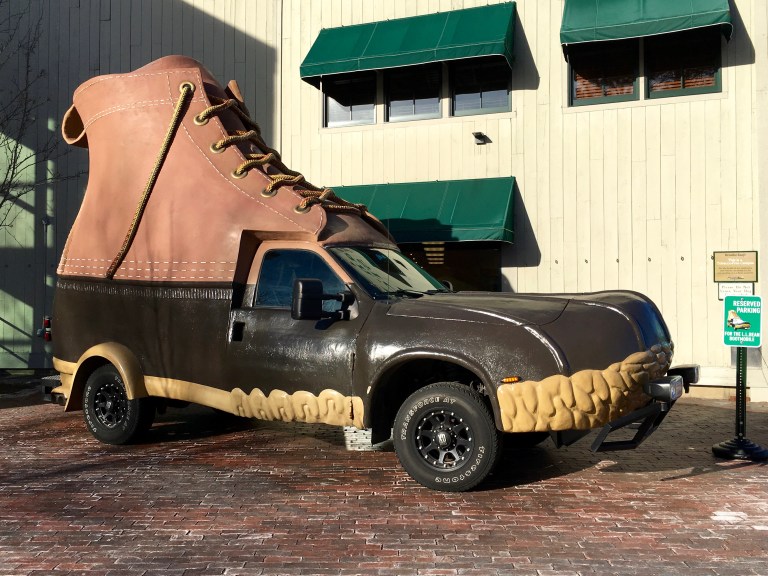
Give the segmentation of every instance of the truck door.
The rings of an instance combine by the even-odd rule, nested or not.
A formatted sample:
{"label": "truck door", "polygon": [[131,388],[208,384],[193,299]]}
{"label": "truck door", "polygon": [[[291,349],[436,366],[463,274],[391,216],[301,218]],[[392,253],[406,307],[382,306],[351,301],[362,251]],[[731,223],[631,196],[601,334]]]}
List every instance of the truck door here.
{"label": "truck door", "polygon": [[[256,387],[266,395],[276,389],[292,394],[302,390],[317,395],[323,390],[332,389],[346,395],[352,394],[352,376],[356,339],[365,318],[362,313],[349,320],[324,321],[292,320],[290,311],[293,285],[295,278],[313,278],[322,280],[325,293],[336,293],[348,290],[340,277],[318,253],[307,249],[273,248],[263,252],[253,301],[231,312],[228,341],[227,364],[227,389],[239,388],[248,394]],[[341,304],[335,301],[329,301],[323,304],[329,310],[338,309]]]}

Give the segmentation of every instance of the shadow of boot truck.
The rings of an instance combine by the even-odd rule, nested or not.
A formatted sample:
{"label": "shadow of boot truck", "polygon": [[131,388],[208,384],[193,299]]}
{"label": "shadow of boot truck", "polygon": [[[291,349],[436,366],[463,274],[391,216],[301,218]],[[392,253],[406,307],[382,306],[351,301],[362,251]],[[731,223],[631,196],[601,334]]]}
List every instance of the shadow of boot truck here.
{"label": "shadow of boot truck", "polygon": [[[592,450],[634,448],[655,430],[689,383],[698,381],[698,366],[670,367],[674,345],[657,306],[641,294],[625,291],[575,295],[535,295],[451,291],[401,254],[380,222],[361,205],[347,203],[330,190],[317,188],[282,163],[278,154],[264,142],[234,82],[223,88],[198,61],[171,55],[130,73],[96,77],[79,87],[62,125],[65,141],[90,150],[89,185],[59,264],[53,316],[54,367],[61,374],[60,386],[44,385],[45,398],[83,412],[88,429],[100,441],[115,444],[131,443],[150,427],[156,412],[170,403],[197,403],[244,417],[371,428],[374,444],[392,438],[398,458],[409,475],[430,489],[467,491],[489,476],[499,458],[502,438],[530,446],[551,437],[558,446],[570,444],[594,429],[601,429]],[[632,423],[637,430],[631,440],[607,441],[609,433]],[[130,137],[119,137],[130,126]]]}

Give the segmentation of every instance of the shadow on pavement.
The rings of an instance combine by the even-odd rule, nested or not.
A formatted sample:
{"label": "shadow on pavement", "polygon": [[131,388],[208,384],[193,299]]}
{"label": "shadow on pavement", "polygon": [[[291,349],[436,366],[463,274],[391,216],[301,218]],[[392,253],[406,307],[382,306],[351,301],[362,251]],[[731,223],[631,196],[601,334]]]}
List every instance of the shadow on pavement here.
{"label": "shadow on pavement", "polygon": [[35,405],[43,403],[41,388],[41,379],[52,374],[52,372],[47,370],[43,371],[25,370],[0,370],[0,409]]}
{"label": "shadow on pavement", "polygon": [[204,407],[193,405],[187,408],[172,408],[167,410],[165,414],[158,414],[152,427],[140,444],[159,444],[171,442],[178,442],[215,437],[233,432],[255,428],[255,421]]}

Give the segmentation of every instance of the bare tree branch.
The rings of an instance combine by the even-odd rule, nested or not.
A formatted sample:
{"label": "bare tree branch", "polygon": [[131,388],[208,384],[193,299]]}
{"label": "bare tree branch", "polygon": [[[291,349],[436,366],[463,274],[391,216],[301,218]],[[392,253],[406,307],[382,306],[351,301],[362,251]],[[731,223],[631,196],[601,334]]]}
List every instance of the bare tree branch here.
{"label": "bare tree branch", "polygon": [[0,76],[3,80],[0,84],[0,160],[3,170],[0,174],[0,229],[12,225],[19,211],[14,209],[20,199],[40,186],[46,186],[71,178],[62,176],[49,168],[49,163],[63,155],[59,148],[59,139],[54,132],[41,140],[35,137],[37,115],[48,100],[45,96],[40,95],[45,72],[34,67],[34,57],[42,31],[43,12],[33,15],[30,3],[0,0]]}

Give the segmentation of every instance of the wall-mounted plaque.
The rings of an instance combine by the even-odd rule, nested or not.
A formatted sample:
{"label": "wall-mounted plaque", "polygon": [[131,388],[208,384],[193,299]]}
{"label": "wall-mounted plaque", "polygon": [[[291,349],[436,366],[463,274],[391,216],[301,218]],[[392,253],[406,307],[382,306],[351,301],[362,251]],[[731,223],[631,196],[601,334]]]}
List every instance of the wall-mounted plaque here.
{"label": "wall-mounted plaque", "polygon": [[749,251],[743,252],[731,251],[713,252],[714,268],[714,282],[758,282],[757,251]]}

